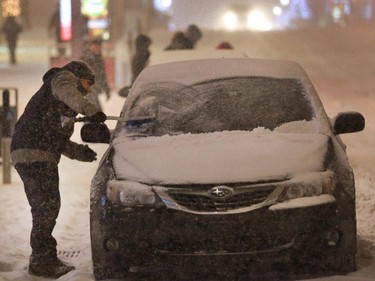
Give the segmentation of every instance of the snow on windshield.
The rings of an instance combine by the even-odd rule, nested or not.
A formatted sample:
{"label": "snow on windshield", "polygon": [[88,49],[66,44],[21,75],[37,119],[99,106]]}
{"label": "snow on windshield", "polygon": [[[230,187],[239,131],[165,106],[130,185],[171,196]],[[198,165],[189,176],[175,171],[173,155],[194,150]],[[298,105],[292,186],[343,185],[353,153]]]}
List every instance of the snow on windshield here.
{"label": "snow on windshield", "polygon": [[319,133],[319,119],[315,114],[303,84],[298,79],[290,78],[256,77],[230,77],[197,83],[189,86],[176,83],[162,83],[152,84],[142,87],[142,92],[131,99],[131,103],[123,114],[127,120],[117,131],[113,144],[115,149],[114,166],[118,177],[143,182],[157,182],[170,183],[252,181],[264,179],[284,178],[299,172],[322,170],[323,161],[327,146],[327,137]]}
{"label": "snow on windshield", "polygon": [[238,130],[251,131],[255,128],[262,127],[272,130],[285,123],[304,120],[309,121],[314,117],[312,107],[305,94],[305,89],[298,79],[281,79],[266,77],[237,77],[217,80],[212,80],[190,86],[171,83],[154,84],[142,89],[142,94],[135,100],[130,109],[126,114],[128,118],[133,118],[148,116],[155,116],[158,122],[150,134],[157,135],[184,133],[201,133]]}

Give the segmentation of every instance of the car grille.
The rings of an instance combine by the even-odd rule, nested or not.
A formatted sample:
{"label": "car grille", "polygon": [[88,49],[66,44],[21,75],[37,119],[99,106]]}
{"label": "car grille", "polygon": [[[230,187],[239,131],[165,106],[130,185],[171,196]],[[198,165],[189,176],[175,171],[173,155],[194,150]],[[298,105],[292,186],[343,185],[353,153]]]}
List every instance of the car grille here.
{"label": "car grille", "polygon": [[248,207],[264,202],[269,195],[275,190],[276,186],[267,186],[263,188],[246,188],[245,190],[241,188],[240,190],[234,189],[233,195],[227,199],[211,198],[206,191],[207,195],[202,192],[196,192],[193,190],[190,192],[177,192],[179,191],[168,192],[169,196],[179,205],[194,211],[209,212],[223,212],[236,209]]}

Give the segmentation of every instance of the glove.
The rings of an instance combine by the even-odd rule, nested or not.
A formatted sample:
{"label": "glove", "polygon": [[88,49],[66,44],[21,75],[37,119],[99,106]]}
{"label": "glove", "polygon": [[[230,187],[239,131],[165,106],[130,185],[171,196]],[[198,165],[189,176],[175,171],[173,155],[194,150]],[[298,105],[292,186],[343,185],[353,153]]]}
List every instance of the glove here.
{"label": "glove", "polygon": [[105,115],[102,111],[98,112],[92,116],[88,117],[89,121],[92,122],[97,123],[101,123],[105,122],[107,118],[106,113]]}
{"label": "glove", "polygon": [[96,160],[97,153],[91,149],[88,145],[81,145],[79,150],[80,150],[76,158],[77,160],[85,162],[92,162]]}

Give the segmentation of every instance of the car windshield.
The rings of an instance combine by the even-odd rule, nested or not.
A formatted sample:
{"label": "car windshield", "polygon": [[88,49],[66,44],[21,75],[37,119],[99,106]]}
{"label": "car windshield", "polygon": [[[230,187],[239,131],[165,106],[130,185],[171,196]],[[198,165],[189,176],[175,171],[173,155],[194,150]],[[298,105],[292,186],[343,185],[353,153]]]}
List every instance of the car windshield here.
{"label": "car windshield", "polygon": [[208,81],[190,86],[172,83],[163,83],[150,85],[142,89],[142,93],[134,101],[126,115],[129,120],[125,127],[131,131],[137,131],[153,135],[157,135],[188,133],[202,133],[239,130],[246,131],[251,131],[256,128],[261,127],[272,130],[283,124],[294,121],[310,121],[314,118],[312,107],[305,94],[305,89],[300,81],[296,79],[284,79],[265,77],[238,77]]}

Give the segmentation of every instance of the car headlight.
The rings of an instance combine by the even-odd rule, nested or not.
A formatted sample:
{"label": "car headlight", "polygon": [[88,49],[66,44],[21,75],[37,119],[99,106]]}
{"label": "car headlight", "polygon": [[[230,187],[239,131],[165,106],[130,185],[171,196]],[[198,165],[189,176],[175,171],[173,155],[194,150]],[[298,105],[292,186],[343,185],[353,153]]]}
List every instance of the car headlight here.
{"label": "car headlight", "polygon": [[233,31],[237,29],[238,25],[238,17],[236,13],[232,11],[228,11],[224,14],[223,18],[224,26],[226,30]]}
{"label": "car headlight", "polygon": [[109,180],[107,186],[107,196],[109,200],[116,204],[128,207],[156,206],[163,204],[159,197],[156,195],[151,186],[143,184],[136,182],[129,181]]}
{"label": "car headlight", "polygon": [[247,18],[247,28],[250,30],[264,31],[268,31],[272,29],[272,25],[266,17],[264,13],[262,11],[258,10],[253,10],[249,12]]}
{"label": "car headlight", "polygon": [[294,178],[285,185],[283,191],[280,195],[277,201],[282,202],[288,200],[297,198],[306,197],[317,196],[325,194],[332,194],[332,193],[336,186],[336,180],[335,175],[332,171],[327,171],[322,173],[315,173],[303,175],[298,176]]}

